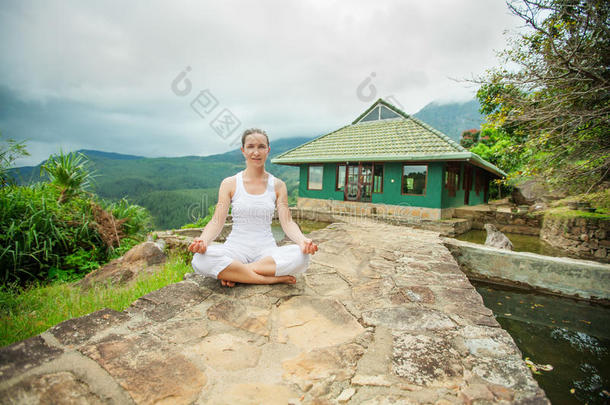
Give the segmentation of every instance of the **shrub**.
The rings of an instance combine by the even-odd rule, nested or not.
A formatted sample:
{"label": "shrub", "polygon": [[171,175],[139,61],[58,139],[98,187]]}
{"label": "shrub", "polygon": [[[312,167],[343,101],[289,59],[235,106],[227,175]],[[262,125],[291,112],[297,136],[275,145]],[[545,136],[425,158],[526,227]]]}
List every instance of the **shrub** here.
{"label": "shrub", "polygon": [[[106,212],[86,194],[72,195],[70,199],[64,199],[61,203],[62,190],[48,183],[39,183],[32,186],[7,186],[0,189],[0,280],[4,283],[17,281],[22,284],[34,280],[72,280],[80,277],[124,250],[126,246],[132,247],[138,239],[142,239],[149,228],[150,217],[142,207],[131,206],[125,201],[109,205],[112,215]],[[96,206],[121,227],[115,245],[103,239],[93,211]],[[115,221],[114,212],[120,217]],[[127,242],[121,245],[121,239]]]}

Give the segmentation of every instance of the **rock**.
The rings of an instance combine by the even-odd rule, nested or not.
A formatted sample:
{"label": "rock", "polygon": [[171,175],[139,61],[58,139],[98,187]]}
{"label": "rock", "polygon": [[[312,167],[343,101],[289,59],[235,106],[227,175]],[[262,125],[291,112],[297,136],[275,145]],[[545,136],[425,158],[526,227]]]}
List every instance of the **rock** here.
{"label": "rock", "polygon": [[283,362],[282,367],[285,372],[282,378],[296,383],[303,387],[313,381],[324,380],[343,381],[352,377],[355,371],[357,361],[364,352],[363,348],[356,344],[346,344],[327,348],[313,350],[309,352],[302,353],[295,358]]}
{"label": "rock", "polygon": [[92,337],[97,333],[115,325],[125,322],[129,317],[127,314],[109,309],[105,308],[82,317],[71,319],[63,322],[49,329],[49,332],[62,344],[66,346],[80,345]]}
{"label": "rock", "polygon": [[537,202],[529,207],[528,210],[530,212],[534,212],[543,211],[547,209],[548,207],[546,203],[544,202]]}
{"label": "rock", "polygon": [[381,375],[362,375],[358,374],[351,380],[352,384],[362,386],[383,386],[388,387],[392,385],[392,381],[388,377]]}
{"label": "rock", "polygon": [[190,355],[201,356],[207,365],[217,371],[235,371],[255,367],[259,360],[261,353],[260,345],[253,340],[249,340],[227,333],[216,335],[208,336],[199,343],[191,346],[187,351]]}
{"label": "rock", "polygon": [[460,391],[460,395],[466,404],[472,404],[476,401],[486,401],[491,402],[495,399],[493,393],[489,390],[487,386],[483,384],[472,384],[464,388]]}
{"label": "rock", "polygon": [[198,341],[202,338],[208,335],[207,324],[203,318],[198,318],[194,319],[190,319],[172,320],[161,324],[155,331],[156,335],[161,339],[167,342],[177,344],[193,344],[193,342]]}
{"label": "rock", "polygon": [[102,367],[129,393],[136,403],[156,403],[189,404],[195,401],[208,378],[197,367],[181,354],[174,353],[158,339],[144,335],[133,335],[123,336],[112,334],[96,343],[79,349],[82,353],[98,363]]}
{"label": "rock", "polygon": [[393,373],[412,384],[423,386],[442,383],[449,379],[462,378],[463,370],[458,352],[454,349],[449,341],[439,336],[416,335],[397,333],[394,337],[394,345],[392,367]]}
{"label": "rock", "polygon": [[108,401],[104,400],[91,391],[90,387],[79,378],[72,373],[66,371],[41,375],[34,375],[23,380],[11,388],[11,389],[0,391],[0,401],[4,404],[64,404],[68,405],[87,404],[95,405],[108,403]]}
{"label": "rock", "polygon": [[136,300],[126,311],[129,313],[142,313],[152,320],[159,322],[163,322],[174,317],[180,312],[203,301],[212,294],[210,290],[203,289],[192,283],[183,281],[179,283],[173,284],[152,292]]}
{"label": "rock", "polygon": [[544,178],[534,177],[525,179],[519,182],[513,192],[512,198],[516,205],[531,205],[536,202],[541,201],[550,201],[561,198],[566,194],[557,191],[551,192],[548,187],[548,183]]}
{"label": "rock", "polygon": [[267,405],[286,405],[295,397],[300,396],[288,386],[282,385],[266,384],[262,383],[253,383],[233,384],[228,387],[225,391],[221,392],[205,401],[205,403],[215,404],[232,404],[255,405],[263,404]]}
{"label": "rock", "polygon": [[344,403],[350,400],[352,396],[357,392],[354,388],[347,388],[342,391],[340,395],[336,398],[336,401],[340,403]]}
{"label": "rock", "polygon": [[383,326],[390,329],[406,331],[439,330],[454,328],[456,325],[448,316],[437,310],[429,308],[407,307],[394,307],[390,308],[386,308],[365,312],[361,316],[366,325],[375,326]]}
{"label": "rock", "polygon": [[13,344],[5,347],[0,348],[0,381],[7,380],[15,375],[23,373],[55,358],[64,352],[62,349],[49,346],[40,336],[36,336]]}
{"label": "rock", "polygon": [[253,307],[255,306],[247,306],[239,302],[227,300],[223,300],[209,308],[207,312],[209,320],[220,321],[241,329],[264,336],[269,336],[269,319],[270,313],[268,309]]}
{"label": "rock", "polygon": [[[293,285],[243,286],[223,288],[217,280],[189,274],[184,280],[141,297],[122,313],[107,309],[61,323],[39,336],[0,350],[0,403],[66,403],[267,404],[413,404],[484,403],[506,401],[513,403],[547,403],[510,336],[503,331],[435,232],[357,220],[352,223],[336,224],[310,235],[320,241],[320,251],[314,256],[310,270]],[[144,256],[133,253],[132,259],[145,262]],[[174,239],[188,238],[171,234]]]}
{"label": "rock", "polygon": [[364,332],[364,328],[356,320],[337,300],[333,299],[303,296],[298,296],[290,299],[281,304],[278,309],[278,341],[283,342],[288,342],[302,349],[310,350],[349,342]]}
{"label": "rock", "polygon": [[166,257],[160,245],[154,242],[144,242],[135,246],[123,255],[122,260],[123,263],[131,263],[141,261],[146,261],[146,264],[150,265],[157,264],[161,263],[165,261]]}
{"label": "rock", "polygon": [[120,258],[114,260],[94,271],[90,273],[77,283],[86,290],[96,283],[103,283],[108,281],[115,285],[120,285],[125,284],[136,279],[141,272],[153,273],[161,269],[161,265],[166,261],[167,257],[158,243],[150,242],[144,242],[135,246],[126,253]]}
{"label": "rock", "polygon": [[484,225],[484,229],[486,230],[487,234],[485,245],[502,249],[513,250],[513,246],[510,240],[492,224],[488,223]]}

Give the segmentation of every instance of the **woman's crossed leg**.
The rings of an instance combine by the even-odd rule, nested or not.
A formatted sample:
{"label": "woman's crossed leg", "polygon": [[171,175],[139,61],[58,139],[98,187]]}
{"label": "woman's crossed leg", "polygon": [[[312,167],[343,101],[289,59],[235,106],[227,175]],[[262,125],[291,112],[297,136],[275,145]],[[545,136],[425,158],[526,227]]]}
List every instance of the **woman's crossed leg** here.
{"label": "woman's crossed leg", "polygon": [[221,282],[225,286],[233,287],[236,282],[251,284],[274,284],[281,283],[292,284],[296,283],[296,278],[290,275],[282,276],[275,276],[275,262],[272,257],[267,256],[255,262],[245,264],[237,260],[233,260],[230,265],[220,272],[217,277]]}

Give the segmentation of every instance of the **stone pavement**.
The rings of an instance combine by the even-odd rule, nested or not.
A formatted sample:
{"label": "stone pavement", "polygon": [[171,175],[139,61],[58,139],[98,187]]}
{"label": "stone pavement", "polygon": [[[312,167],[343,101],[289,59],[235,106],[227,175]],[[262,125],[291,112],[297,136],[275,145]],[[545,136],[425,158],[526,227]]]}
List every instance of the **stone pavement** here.
{"label": "stone pavement", "polygon": [[175,404],[444,404],[497,403],[550,404],[523,361],[510,335],[502,329],[441,242],[438,233],[359,220],[354,223],[336,223],[310,234],[321,248],[312,258],[311,268],[293,285],[221,287],[217,281],[189,274],[186,280],[143,296],[122,313],[106,309],[62,323],[33,338],[0,349],[0,403]]}

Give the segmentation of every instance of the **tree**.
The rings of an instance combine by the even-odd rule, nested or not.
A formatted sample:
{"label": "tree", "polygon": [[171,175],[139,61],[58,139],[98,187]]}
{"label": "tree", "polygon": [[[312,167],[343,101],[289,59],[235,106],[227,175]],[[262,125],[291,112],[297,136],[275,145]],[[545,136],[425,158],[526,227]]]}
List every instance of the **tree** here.
{"label": "tree", "polygon": [[476,81],[482,84],[477,96],[490,126],[502,130],[511,141],[530,152],[523,164],[523,174],[545,176],[552,187],[577,192],[586,192],[608,187],[610,167],[610,22],[609,17],[610,3],[604,0],[512,0],[507,3],[510,11],[524,21],[529,31],[511,40],[511,47],[499,54],[504,66],[515,66],[516,70],[506,67],[493,69]]}
{"label": "tree", "polygon": [[[13,182],[13,178],[9,176],[8,171],[14,163],[17,158],[24,156],[29,156],[29,153],[26,151],[24,142],[17,142],[10,138],[0,144],[0,187]],[[2,137],[0,133],[0,142]]]}
{"label": "tree", "polygon": [[60,195],[58,201],[61,204],[71,197],[84,191],[89,187],[94,176],[87,166],[88,160],[86,156],[81,153],[73,153],[65,154],[61,150],[59,155],[53,155],[42,165],[40,170],[41,174],[46,173],[52,183],[60,189]]}

